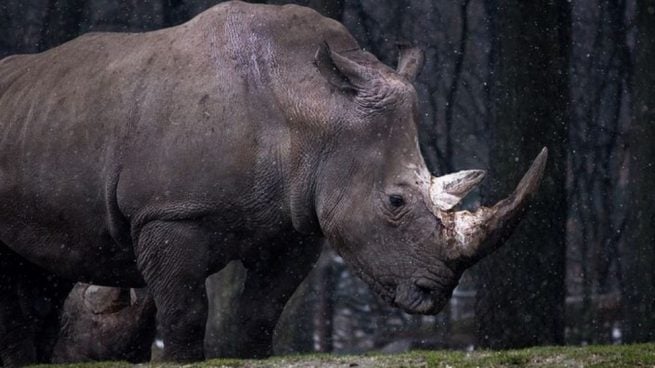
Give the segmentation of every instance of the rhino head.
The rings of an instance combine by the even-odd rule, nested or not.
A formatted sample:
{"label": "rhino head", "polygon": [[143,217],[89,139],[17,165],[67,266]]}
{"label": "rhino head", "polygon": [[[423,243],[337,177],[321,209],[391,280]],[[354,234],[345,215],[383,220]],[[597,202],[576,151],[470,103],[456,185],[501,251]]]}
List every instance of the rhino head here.
{"label": "rhino head", "polygon": [[397,70],[390,69],[366,52],[334,52],[326,44],[316,52],[315,63],[323,77],[332,87],[335,104],[325,113],[330,124],[337,127],[337,137],[324,154],[330,158],[321,165],[321,178],[316,185],[316,211],[321,230],[332,246],[356,272],[383,299],[411,313],[431,314],[440,311],[451,296],[464,270],[502,245],[519,222],[530,198],[538,189],[547,159],[547,149],[542,150],[512,194],[491,207],[481,207],[473,212],[456,210],[456,205],[481,182],[485,173],[480,170],[466,170],[438,177],[432,177],[419,150],[417,124],[419,120],[416,91],[411,83],[422,66],[422,53],[416,49],[401,49]]}

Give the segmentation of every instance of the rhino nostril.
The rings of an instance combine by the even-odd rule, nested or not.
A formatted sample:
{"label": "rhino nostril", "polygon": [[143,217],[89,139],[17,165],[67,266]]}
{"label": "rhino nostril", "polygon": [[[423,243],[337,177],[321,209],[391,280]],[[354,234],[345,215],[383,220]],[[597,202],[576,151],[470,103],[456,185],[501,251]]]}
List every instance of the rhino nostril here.
{"label": "rhino nostril", "polygon": [[432,290],[426,287],[417,285],[417,288],[420,293],[424,295],[430,295],[432,292]]}
{"label": "rhino nostril", "polygon": [[415,285],[419,291],[425,294],[430,294],[436,289],[437,285],[429,280],[424,279],[420,279],[415,281]]}

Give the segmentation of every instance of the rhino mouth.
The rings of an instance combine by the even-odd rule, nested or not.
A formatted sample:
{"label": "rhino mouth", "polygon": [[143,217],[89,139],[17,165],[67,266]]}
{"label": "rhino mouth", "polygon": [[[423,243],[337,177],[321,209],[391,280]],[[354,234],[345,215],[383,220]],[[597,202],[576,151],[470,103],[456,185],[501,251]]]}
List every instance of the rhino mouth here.
{"label": "rhino mouth", "polygon": [[418,279],[407,282],[398,284],[394,294],[393,304],[411,314],[435,314],[441,311],[447,303],[451,296],[454,288],[447,288],[430,280],[424,279]]}
{"label": "rhino mouth", "polygon": [[447,303],[453,292],[454,288],[447,287],[432,279],[424,278],[413,278],[404,282],[399,283],[387,282],[382,282],[376,279],[365,272],[359,271],[358,276],[371,286],[378,296],[386,302],[411,314],[435,314],[441,311]]}

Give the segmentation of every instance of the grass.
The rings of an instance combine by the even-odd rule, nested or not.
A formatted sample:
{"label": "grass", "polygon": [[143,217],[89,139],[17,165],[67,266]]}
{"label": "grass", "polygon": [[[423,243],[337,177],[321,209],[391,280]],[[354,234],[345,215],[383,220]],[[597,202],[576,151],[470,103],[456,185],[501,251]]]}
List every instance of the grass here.
{"label": "grass", "polygon": [[[363,368],[376,367],[411,368],[415,367],[426,368],[471,368],[478,367],[509,368],[526,367],[530,368],[563,367],[597,368],[616,367],[638,367],[655,368],[655,344],[572,347],[540,347],[517,350],[461,352],[453,351],[414,351],[409,353],[389,355],[372,353],[363,355],[346,355],[320,354],[273,357],[265,360],[234,360],[216,359],[182,366],[186,368],[276,368],[281,367],[304,368],[318,367],[339,368]],[[114,368],[133,367],[133,365],[123,362],[100,362],[65,365],[34,366],[36,367],[97,368]],[[180,364],[160,363],[137,365],[141,367],[166,368],[178,367]]]}

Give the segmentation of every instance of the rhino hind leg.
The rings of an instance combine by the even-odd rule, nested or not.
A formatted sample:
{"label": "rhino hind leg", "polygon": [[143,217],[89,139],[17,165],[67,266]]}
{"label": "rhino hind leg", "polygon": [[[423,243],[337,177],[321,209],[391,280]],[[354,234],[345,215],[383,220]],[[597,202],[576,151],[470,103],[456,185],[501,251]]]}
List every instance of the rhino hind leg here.
{"label": "rhino hind leg", "polygon": [[47,272],[31,264],[13,252],[5,245],[0,242],[0,356],[4,367],[19,366],[37,362],[42,363],[49,363],[56,342],[59,325],[59,314],[65,298],[73,284]]}

